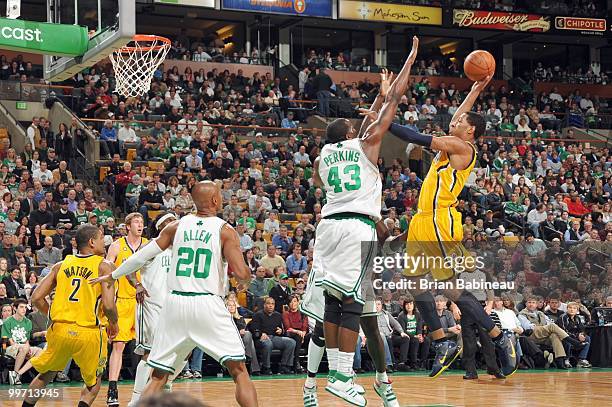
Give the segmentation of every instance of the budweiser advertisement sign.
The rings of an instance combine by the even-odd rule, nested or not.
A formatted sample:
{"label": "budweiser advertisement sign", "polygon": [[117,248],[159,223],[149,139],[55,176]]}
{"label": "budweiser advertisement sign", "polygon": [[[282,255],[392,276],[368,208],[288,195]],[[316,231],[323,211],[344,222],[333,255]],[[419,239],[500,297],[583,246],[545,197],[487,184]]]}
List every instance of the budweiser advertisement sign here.
{"label": "budweiser advertisement sign", "polygon": [[498,12],[475,10],[453,9],[453,24],[460,27],[481,29],[502,30],[510,30],[524,32],[545,32],[549,31],[551,25],[548,17],[532,14],[505,12]]}
{"label": "budweiser advertisement sign", "polygon": [[560,16],[555,18],[555,28],[558,30],[564,30],[579,31],[586,34],[594,34],[603,35],[601,34],[607,30],[607,22],[605,19],[589,18],[565,17]]}

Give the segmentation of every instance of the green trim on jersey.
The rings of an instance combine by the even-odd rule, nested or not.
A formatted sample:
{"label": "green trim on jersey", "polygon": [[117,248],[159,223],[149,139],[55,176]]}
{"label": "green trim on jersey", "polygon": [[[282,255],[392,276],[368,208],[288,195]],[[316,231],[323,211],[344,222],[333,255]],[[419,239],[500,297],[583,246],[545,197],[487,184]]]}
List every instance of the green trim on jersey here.
{"label": "green trim on jersey", "polygon": [[216,295],[211,293],[197,292],[186,292],[173,290],[171,293],[176,295],[183,296],[205,296],[210,295],[212,296]]}
{"label": "green trim on jersey", "polygon": [[150,360],[149,359],[146,363],[152,368],[168,372],[172,374],[174,374],[175,373],[175,369],[171,367],[166,366],[157,362]]}
{"label": "green trim on jersey", "polygon": [[375,229],[375,222],[367,215],[351,212],[342,212],[326,216],[324,219],[342,220],[347,219],[354,219],[359,220],[365,223]]}

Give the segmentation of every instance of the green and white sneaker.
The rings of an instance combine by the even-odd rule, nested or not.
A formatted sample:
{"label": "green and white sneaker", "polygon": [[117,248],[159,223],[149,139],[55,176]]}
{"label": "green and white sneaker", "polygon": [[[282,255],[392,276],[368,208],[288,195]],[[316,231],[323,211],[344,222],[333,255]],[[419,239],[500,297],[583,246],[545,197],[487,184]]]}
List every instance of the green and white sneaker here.
{"label": "green and white sneaker", "polygon": [[303,389],[303,399],[304,407],[317,407],[319,406],[318,401],[317,390],[317,386],[310,388],[304,386]]}
{"label": "green and white sneaker", "polygon": [[353,371],[353,375],[351,379],[352,381],[353,386],[358,393],[363,395],[364,393],[365,395],[365,389],[360,385],[355,382],[356,373]]}
{"label": "green and white sneaker", "polygon": [[391,382],[386,383],[384,382],[380,382],[380,385],[376,380],[373,386],[374,389],[381,399],[382,399],[384,407],[398,407],[400,406],[398,402],[397,398],[392,388]]}
{"label": "green and white sneaker", "polygon": [[362,394],[359,394],[355,388],[351,376],[346,376],[341,373],[336,372],[334,376],[328,378],[328,383],[325,389],[332,394],[340,398],[349,403],[359,407],[364,407],[367,405],[367,401]]}

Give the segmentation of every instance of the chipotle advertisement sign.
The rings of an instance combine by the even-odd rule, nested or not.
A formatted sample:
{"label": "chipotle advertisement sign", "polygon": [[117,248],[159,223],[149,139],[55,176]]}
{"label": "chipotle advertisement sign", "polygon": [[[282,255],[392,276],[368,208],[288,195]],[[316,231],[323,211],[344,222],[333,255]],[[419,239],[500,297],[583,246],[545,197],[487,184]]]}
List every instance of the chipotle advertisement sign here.
{"label": "chipotle advertisement sign", "polygon": [[551,24],[548,17],[538,15],[530,14],[506,12],[498,12],[475,10],[453,9],[453,24],[458,27],[482,29],[503,30],[508,30],[524,32],[548,32]]}
{"label": "chipotle advertisement sign", "polygon": [[607,21],[604,19],[588,18],[566,17],[555,17],[555,28],[558,30],[564,30],[568,33],[579,31],[581,34],[602,35],[606,31],[607,25]]}

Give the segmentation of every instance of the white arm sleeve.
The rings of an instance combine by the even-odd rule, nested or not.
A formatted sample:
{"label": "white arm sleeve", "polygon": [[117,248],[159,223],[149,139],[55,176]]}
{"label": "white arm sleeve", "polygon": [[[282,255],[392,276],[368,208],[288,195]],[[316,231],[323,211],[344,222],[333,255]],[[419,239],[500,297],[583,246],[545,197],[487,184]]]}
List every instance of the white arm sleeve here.
{"label": "white arm sleeve", "polygon": [[112,278],[116,280],[125,275],[133,273],[140,269],[147,261],[153,258],[162,252],[155,239],[144,247],[132,255],[122,264],[118,268],[112,272]]}

